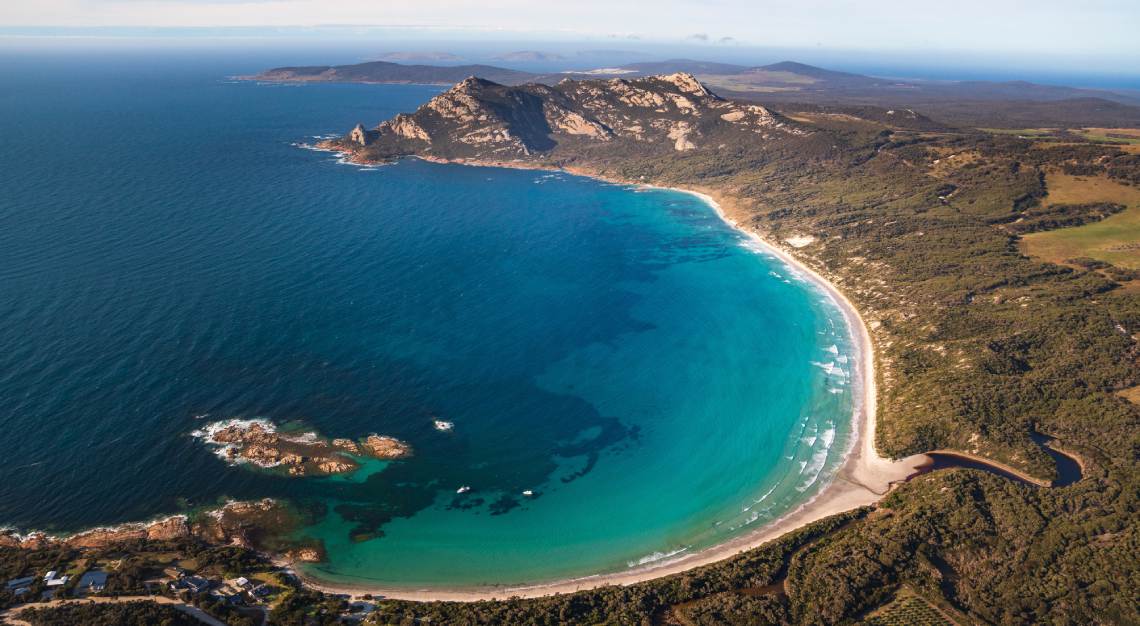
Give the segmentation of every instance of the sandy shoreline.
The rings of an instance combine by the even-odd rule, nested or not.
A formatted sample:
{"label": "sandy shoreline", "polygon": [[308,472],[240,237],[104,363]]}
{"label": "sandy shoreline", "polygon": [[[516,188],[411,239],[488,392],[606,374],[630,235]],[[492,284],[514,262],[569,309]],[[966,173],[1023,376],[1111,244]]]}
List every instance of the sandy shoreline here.
{"label": "sandy shoreline", "polygon": [[777,246],[766,241],[728,216],[718,200],[708,193],[681,188],[657,186],[634,181],[612,179],[577,168],[558,168],[527,163],[454,161],[417,157],[428,161],[478,166],[559,171],[614,183],[669,190],[694,195],[710,205],[725,222],[751,239],[763,250],[803,273],[838,305],[852,333],[855,349],[853,378],[856,391],[856,406],[852,416],[852,439],[848,453],[834,478],[807,502],[776,520],[727,542],[676,558],[624,571],[530,585],[512,585],[445,589],[430,588],[420,589],[326,582],[297,571],[307,586],[329,593],[357,595],[368,593],[378,597],[422,601],[472,601],[513,597],[530,598],[590,589],[610,585],[628,585],[681,572],[728,558],[761,545],[812,522],[876,502],[888,492],[892,483],[904,480],[931,459],[921,454],[895,461],[879,456],[874,446],[876,423],[876,391],[874,349],[866,324],[848,298],[824,277]]}

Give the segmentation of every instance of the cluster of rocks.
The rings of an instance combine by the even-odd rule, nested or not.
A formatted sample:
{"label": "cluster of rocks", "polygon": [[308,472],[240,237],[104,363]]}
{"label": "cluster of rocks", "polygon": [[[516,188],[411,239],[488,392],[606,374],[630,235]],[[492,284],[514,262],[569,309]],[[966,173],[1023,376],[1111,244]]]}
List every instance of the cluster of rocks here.
{"label": "cluster of rocks", "polygon": [[189,536],[191,533],[187,517],[183,515],[175,515],[163,519],[145,523],[127,523],[111,527],[94,528],[71,535],[58,537],[41,532],[33,532],[26,535],[20,535],[13,531],[0,531],[0,547],[13,547],[27,549],[39,549],[58,545],[76,548],[99,548],[126,541],[143,540],[159,541]]}
{"label": "cluster of rocks", "polygon": [[394,459],[403,458],[411,455],[412,449],[408,444],[393,437],[370,434],[364,441],[362,445],[363,450],[368,454],[376,458],[383,459]]}
{"label": "cluster of rocks", "polygon": [[225,457],[233,461],[246,461],[262,467],[283,468],[290,476],[325,475],[341,474],[353,471],[360,466],[350,455],[367,456],[388,460],[409,457],[413,451],[408,444],[393,437],[372,434],[361,442],[343,438],[328,440],[312,432],[296,435],[281,434],[270,424],[259,421],[237,421],[208,432],[206,439],[209,443],[221,446]]}
{"label": "cluster of rocks", "polygon": [[74,547],[82,547],[97,548],[127,540],[168,540],[188,536],[190,532],[187,517],[183,515],[176,515],[163,519],[144,524],[124,524],[116,527],[93,529],[70,536],[64,541],[68,545]]}
{"label": "cluster of rocks", "polygon": [[299,522],[296,513],[284,504],[268,497],[260,500],[246,501],[232,501],[217,509],[195,518],[190,530],[191,534],[213,544],[224,545],[236,545],[249,548],[255,547],[250,533],[267,532],[271,534],[297,527]]}

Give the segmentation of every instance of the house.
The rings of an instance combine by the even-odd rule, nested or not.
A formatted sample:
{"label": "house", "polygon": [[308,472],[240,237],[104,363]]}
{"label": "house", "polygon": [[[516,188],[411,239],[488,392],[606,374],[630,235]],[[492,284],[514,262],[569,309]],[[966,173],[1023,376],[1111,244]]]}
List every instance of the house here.
{"label": "house", "polygon": [[346,623],[360,623],[377,609],[373,602],[357,601],[349,604],[349,613],[340,616],[340,621]]}
{"label": "house", "polygon": [[62,586],[62,585],[66,584],[70,577],[69,575],[58,576],[58,572],[55,570],[51,570],[45,575],[43,580],[48,587]]}
{"label": "house", "polygon": [[7,588],[11,590],[29,586],[31,584],[35,581],[36,577],[35,575],[21,578],[11,579],[6,584]]}
{"label": "house", "polygon": [[218,589],[210,592],[211,595],[228,604],[233,605],[243,605],[245,602],[244,593],[239,591],[235,593],[228,587],[226,588]]}
{"label": "house", "polygon": [[99,593],[105,589],[108,575],[105,571],[93,570],[85,573],[80,578],[76,589],[81,592]]}
{"label": "house", "polygon": [[238,577],[232,581],[233,585],[239,588],[243,589],[247,588],[250,584],[250,582],[247,578],[243,577]]}
{"label": "house", "polygon": [[186,590],[193,594],[199,594],[209,590],[212,585],[211,581],[195,575],[182,576],[177,580],[170,583],[170,588],[175,591]]}
{"label": "house", "polygon": [[376,610],[376,603],[365,601],[355,601],[350,604],[350,610],[355,613],[360,613],[366,615],[370,614]]}
{"label": "house", "polygon": [[6,586],[7,590],[16,598],[21,598],[30,592],[30,586],[36,580],[36,576],[30,576],[26,577],[9,580]]}
{"label": "house", "polygon": [[186,574],[185,570],[180,567],[175,566],[172,566],[164,568],[163,572],[169,579],[176,580],[180,578]]}
{"label": "house", "polygon": [[268,584],[260,584],[253,588],[250,592],[256,599],[265,599],[273,595],[278,592],[278,589]]}

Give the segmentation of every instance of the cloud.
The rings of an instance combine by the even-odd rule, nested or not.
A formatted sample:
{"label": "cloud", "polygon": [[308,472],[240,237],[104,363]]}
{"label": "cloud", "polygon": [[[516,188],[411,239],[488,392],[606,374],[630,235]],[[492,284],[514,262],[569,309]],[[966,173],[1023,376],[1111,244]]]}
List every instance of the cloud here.
{"label": "cloud", "polygon": [[688,39],[706,42],[710,39],[708,34],[704,33],[693,33],[695,34],[689,35]]}

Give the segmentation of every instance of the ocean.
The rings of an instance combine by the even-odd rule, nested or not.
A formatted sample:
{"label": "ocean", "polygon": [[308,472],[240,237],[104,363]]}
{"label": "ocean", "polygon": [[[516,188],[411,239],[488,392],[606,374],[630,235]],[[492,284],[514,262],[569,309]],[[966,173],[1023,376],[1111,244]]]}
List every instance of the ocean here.
{"label": "ocean", "polygon": [[[805,278],[728,226],[701,199],[681,192],[633,188],[557,173],[442,165],[410,160],[373,168],[340,163],[334,154],[305,149],[319,138],[415,109],[441,88],[386,85],[265,85],[226,78],[245,69],[211,63],[21,57],[0,67],[0,347],[0,525],[60,532],[209,508],[229,499],[281,498],[318,514],[299,534],[322,540],[329,558],[307,571],[329,581],[417,587],[524,583],[618,571],[701,550],[771,521],[809,499],[836,471],[850,440],[852,346],[840,309]],[[412,444],[412,459],[370,464],[347,478],[298,478],[229,464],[191,434],[210,422],[254,416],[346,438],[381,432]],[[452,433],[432,428],[436,417],[455,423]]]}

